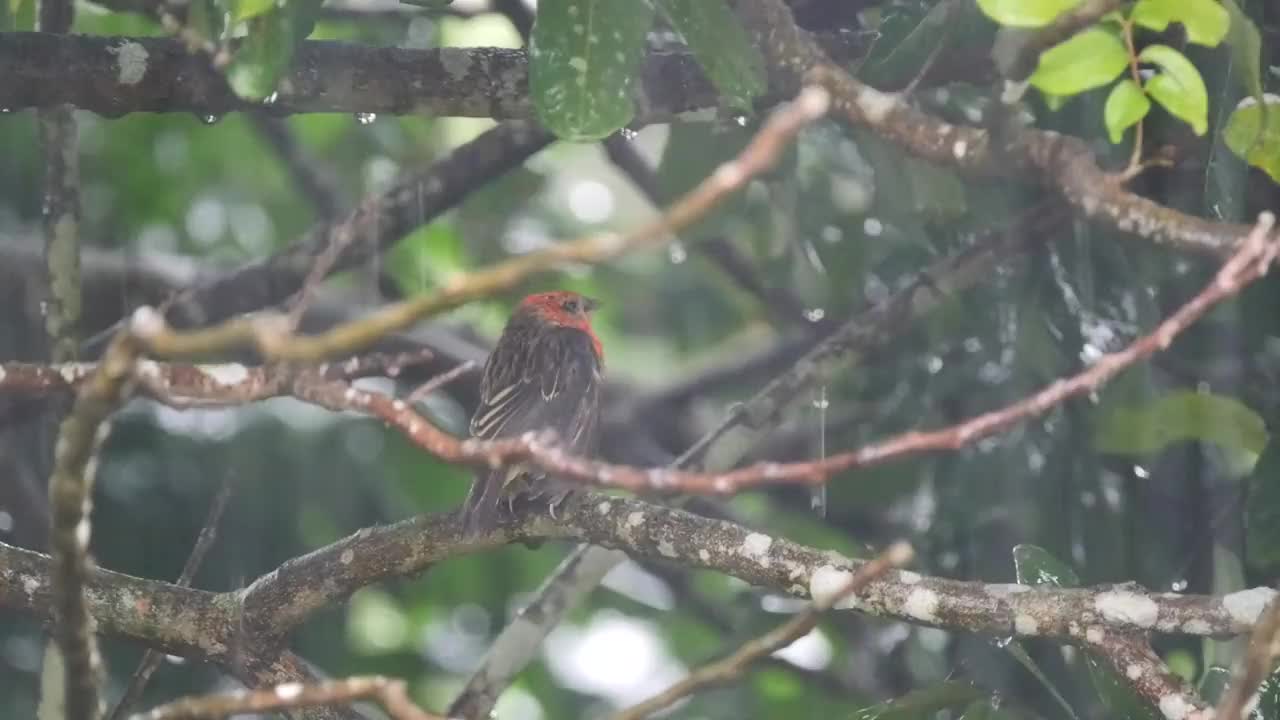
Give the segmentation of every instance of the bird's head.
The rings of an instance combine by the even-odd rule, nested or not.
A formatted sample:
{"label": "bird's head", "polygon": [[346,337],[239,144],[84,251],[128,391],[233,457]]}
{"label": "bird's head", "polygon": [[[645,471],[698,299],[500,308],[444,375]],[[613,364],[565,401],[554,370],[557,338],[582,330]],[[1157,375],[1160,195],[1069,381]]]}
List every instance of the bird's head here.
{"label": "bird's head", "polygon": [[520,303],[517,312],[551,325],[576,329],[584,332],[591,338],[597,357],[603,358],[602,345],[592,329],[590,322],[591,313],[599,307],[599,301],[570,291],[550,291],[527,296]]}

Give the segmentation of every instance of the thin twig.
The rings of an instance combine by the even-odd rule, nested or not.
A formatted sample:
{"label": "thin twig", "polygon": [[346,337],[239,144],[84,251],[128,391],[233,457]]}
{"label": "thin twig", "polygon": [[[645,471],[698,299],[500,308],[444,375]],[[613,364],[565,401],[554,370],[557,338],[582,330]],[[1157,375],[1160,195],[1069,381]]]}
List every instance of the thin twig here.
{"label": "thin twig", "polygon": [[427,712],[416,706],[409,698],[404,681],[377,676],[367,676],[310,684],[294,683],[279,685],[271,689],[187,698],[158,707],[148,712],[133,716],[133,720],[184,720],[202,718],[215,719],[243,713],[275,711],[336,704],[347,704],[362,700],[376,700],[394,720],[443,720],[438,716]]}
{"label": "thin twig", "polygon": [[474,361],[465,361],[454,368],[432,378],[411,392],[405,401],[412,403],[424,399],[433,392],[445,386],[459,378],[478,369],[480,365]]}
{"label": "thin twig", "polygon": [[1241,720],[1257,703],[1256,692],[1271,672],[1276,658],[1280,656],[1280,602],[1273,598],[1267,605],[1253,629],[1246,654],[1237,665],[1233,678],[1220,701],[1215,717],[1219,720]]}
{"label": "thin twig", "polygon": [[1127,368],[1169,347],[1175,338],[1218,303],[1235,295],[1245,286],[1263,275],[1275,258],[1280,244],[1270,237],[1275,217],[1264,211],[1247,240],[1204,289],[1149,333],[1120,351],[1102,356],[1091,367],[1072,377],[1057,380],[1036,393],[1000,409],[977,416],[965,422],[932,431],[910,431],[856,450],[837,454],[818,460],[788,463],[761,463],[721,473],[692,472],[663,468],[643,469],[607,463],[567,455],[550,433],[527,433],[517,438],[489,441],[470,439],[460,442],[427,422],[401,401],[352,389],[339,397],[324,388],[309,388],[306,399],[327,406],[370,413],[401,430],[412,441],[443,460],[492,467],[528,461],[559,477],[637,492],[671,492],[725,495],[760,486],[784,484],[821,484],[833,474],[923,452],[960,448],[1055,408],[1069,398],[1093,391]]}
{"label": "thin twig", "polygon": [[[217,529],[229,501],[235,478],[234,473],[227,472],[210,508],[190,554],[175,584],[184,588],[190,585],[217,537]],[[122,720],[130,707],[136,704],[145,690],[150,678],[163,661],[164,654],[148,648],[133,674],[124,692],[112,710],[107,716],[108,720]]]}
{"label": "thin twig", "polygon": [[705,688],[735,681],[743,675],[752,664],[788,646],[814,629],[823,613],[833,607],[836,603],[860,592],[871,582],[889,570],[907,565],[914,556],[914,549],[904,541],[892,545],[877,557],[841,579],[842,583],[827,589],[828,594],[815,598],[810,608],[765,634],[745,643],[729,656],[699,667],[684,678],[660,693],[615,714],[612,720],[640,720],[671,706],[680,700]]}

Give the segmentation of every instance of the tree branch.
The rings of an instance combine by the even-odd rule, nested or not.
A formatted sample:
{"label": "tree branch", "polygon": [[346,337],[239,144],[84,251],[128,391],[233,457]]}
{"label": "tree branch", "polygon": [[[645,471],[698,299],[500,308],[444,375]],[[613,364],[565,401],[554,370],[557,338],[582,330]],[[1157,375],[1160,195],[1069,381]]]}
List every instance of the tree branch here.
{"label": "tree branch", "polygon": [[[293,335],[288,319],[277,316],[233,319],[212,328],[184,333],[172,332],[154,310],[148,319],[146,343],[150,352],[165,356],[201,355],[251,344],[268,359],[314,360],[362,349],[383,336],[410,326],[423,318],[512,287],[529,276],[556,268],[567,262],[599,263],[638,249],[668,242],[672,234],[691,224],[731,194],[742,188],[755,176],[771,167],[787,145],[801,129],[822,116],[827,110],[827,93],[821,89],[807,88],[793,101],[779,107],[739,156],[724,164],[668,208],[659,218],[621,235],[614,233],[597,234],[562,243],[460,276],[439,290],[383,307],[367,316],[313,336]],[[325,248],[336,247],[343,256],[350,243],[335,242]]]}
{"label": "tree branch", "polygon": [[[225,665],[235,661],[245,629],[265,628],[277,635],[364,586],[391,578],[415,576],[443,559],[480,552],[505,544],[530,541],[567,540],[618,549],[636,558],[722,572],[769,590],[810,598],[845,583],[866,563],[734,524],[636,500],[583,491],[567,501],[558,520],[536,511],[517,512],[511,523],[483,537],[463,538],[459,513],[420,516],[386,526],[365,528],[339,541],[291,560],[237,592],[212,593],[94,568],[87,576],[88,604],[102,632],[137,641],[167,653]],[[859,595],[837,602],[833,609],[858,611],[921,624],[1006,637],[1044,637],[1082,643],[1089,627],[1120,632],[1141,631],[1216,637],[1248,633],[1277,592],[1264,586],[1221,596],[1147,592],[1130,584],[1089,588],[1055,588],[956,580],[890,570]],[[49,556],[0,543],[0,606],[49,620],[51,616]]]}
{"label": "tree branch", "polygon": [[243,713],[276,711],[327,705],[347,704],[366,699],[376,700],[394,720],[442,720],[437,716],[426,712],[417,707],[409,698],[404,681],[375,676],[326,681],[313,684],[289,683],[254,692],[212,695],[186,698],[155,708],[148,712],[135,716],[137,720],[179,720],[191,718],[222,718]]}
{"label": "tree branch", "polygon": [[788,7],[780,0],[745,0],[737,5],[746,25],[756,32],[779,87],[793,87],[801,82],[818,82],[832,92],[834,114],[853,126],[864,127],[913,154],[972,176],[1007,177],[1032,177],[1059,194],[1081,214],[1152,241],[1189,252],[1227,257],[1251,231],[1248,225],[1215,222],[1183,213],[1125,190],[1122,177],[1103,171],[1086,140],[1053,132],[1025,129],[1010,132],[1007,142],[996,144],[988,130],[947,123],[916,109],[901,95],[885,93],[864,84],[839,67],[808,34],[796,26]]}
{"label": "tree branch", "polygon": [[[437,48],[425,50],[367,46],[333,41],[302,41],[270,104],[239,99],[204,54],[192,54],[181,40],[141,37],[64,36],[41,33],[0,33],[0,67],[6,68],[5,83],[0,84],[0,107],[15,109],[66,104],[112,117],[134,112],[187,112],[202,116],[252,110],[277,115],[324,112],[476,117],[500,120],[531,119],[526,51],[500,48]],[[719,107],[719,97],[690,52],[651,53],[640,70],[639,95],[644,98],[644,124],[669,121],[682,114]],[[835,56],[850,59],[863,57],[870,43],[860,34],[834,33],[823,38]],[[783,97],[776,94],[760,102],[765,107]]]}

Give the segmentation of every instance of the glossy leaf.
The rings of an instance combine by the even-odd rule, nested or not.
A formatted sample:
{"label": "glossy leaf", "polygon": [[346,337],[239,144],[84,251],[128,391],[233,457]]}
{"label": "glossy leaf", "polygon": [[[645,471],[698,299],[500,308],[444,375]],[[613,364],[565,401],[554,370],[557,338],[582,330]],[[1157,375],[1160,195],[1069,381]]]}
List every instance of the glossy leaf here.
{"label": "glossy leaf", "polygon": [[1045,585],[1056,587],[1072,587],[1080,584],[1080,579],[1072,568],[1058,559],[1042,547],[1028,544],[1022,544],[1014,547],[1012,551],[1017,582],[1021,584],[1036,586]]}
{"label": "glossy leaf", "polygon": [[1250,716],[1251,720],[1277,720],[1280,716],[1280,670],[1268,676],[1259,687],[1258,693],[1258,703]]}
{"label": "glossy leaf", "polygon": [[1232,60],[1238,70],[1245,90],[1258,102],[1263,102],[1263,89],[1261,77],[1261,37],[1258,27],[1234,0],[1222,0],[1223,6],[1229,16],[1229,28],[1226,38],[1226,43],[1231,48]]}
{"label": "glossy leaf", "polygon": [[1094,437],[1096,447],[1103,452],[1126,455],[1147,455],[1160,452],[1170,444],[1192,440],[1214,443],[1226,449],[1246,451],[1255,455],[1261,453],[1267,442],[1268,435],[1263,419],[1246,405],[1231,397],[1191,391],[1176,391],[1142,407],[1116,407],[1104,413],[1098,424]]}
{"label": "glossy leaf", "polygon": [[1244,99],[1230,115],[1223,130],[1223,141],[1236,155],[1267,173],[1273,181],[1280,183],[1280,97],[1268,94],[1260,105],[1251,98]]}
{"label": "glossy leaf", "polygon": [[1161,71],[1147,81],[1145,88],[1148,95],[1173,115],[1189,124],[1197,135],[1203,135],[1207,130],[1208,94],[1202,77],[1193,64],[1180,52],[1166,45],[1153,45],[1145,48],[1139,55],[1139,61],[1156,65]]}
{"label": "glossy leaf", "polygon": [[967,682],[947,681],[900,696],[890,701],[881,703],[857,710],[851,717],[855,720],[910,720],[931,714],[944,709],[968,705],[980,699],[985,700],[985,692]]}
{"label": "glossy leaf", "polygon": [[1232,677],[1230,668],[1222,666],[1212,666],[1205,671],[1200,680],[1198,690],[1199,695],[1205,702],[1215,706],[1219,703],[1223,692]]}
{"label": "glossy leaf", "polygon": [[0,0],[0,32],[9,31],[31,31],[35,30],[36,10],[36,0]]}
{"label": "glossy leaf", "polygon": [[539,120],[560,138],[577,141],[599,140],[625,126],[635,116],[631,91],[638,65],[644,53],[646,35],[652,24],[653,10],[648,3],[631,0],[543,0],[539,5],[530,43],[530,92]]}
{"label": "glossy leaf", "polygon": [[1015,27],[1036,28],[1047,25],[1063,12],[1078,6],[1081,0],[978,0],[978,5],[983,12],[998,24]]}
{"label": "glossy leaf", "polygon": [[297,44],[310,35],[321,0],[305,0],[276,8],[249,21],[249,34],[239,47],[227,72],[228,83],[238,96],[252,100],[262,100],[273,93],[280,78],[288,69]]}
{"label": "glossy leaf", "polygon": [[234,23],[251,19],[263,15],[278,6],[275,0],[230,0],[227,4],[230,21]]}
{"label": "glossy leaf", "polygon": [[[1103,702],[1111,712],[1109,717],[1128,718],[1135,720],[1156,720],[1160,717],[1156,708],[1136,695],[1131,686],[1108,667],[1099,662],[1090,654],[1086,654],[1086,663],[1095,688]],[[1016,546],[1013,550],[1016,577],[1019,583],[1030,585],[1047,585],[1055,587],[1071,587],[1080,585],[1080,579],[1074,570],[1041,547],[1026,544]]]}
{"label": "glossy leaf", "polygon": [[1227,34],[1230,23],[1228,11],[1216,0],[1140,0],[1131,12],[1131,20],[1138,25],[1159,32],[1165,31],[1171,22],[1182,23],[1190,42],[1207,46],[1217,46]]}
{"label": "glossy leaf", "polygon": [[1150,110],[1151,104],[1142,89],[1132,80],[1126,78],[1115,85],[1109,95],[1104,108],[1104,119],[1111,143],[1118,143],[1122,140],[1125,130],[1142,120]]}
{"label": "glossy leaf", "polygon": [[1030,83],[1045,93],[1057,95],[1074,95],[1110,83],[1128,66],[1128,54],[1121,39],[1113,32],[1100,28],[1093,28],[1082,32],[1044,52],[1035,71],[1029,78]]}
{"label": "glossy leaf", "polygon": [[680,34],[705,72],[729,106],[741,110],[750,110],[754,99],[766,90],[766,82],[763,58],[738,20],[723,0],[655,0],[656,5],[675,31]]}
{"label": "glossy leaf", "polygon": [[1280,566],[1280,443],[1271,442],[1262,454],[1246,482],[1247,501],[1245,505],[1245,524],[1246,530],[1244,559],[1246,564],[1253,570],[1270,575]]}

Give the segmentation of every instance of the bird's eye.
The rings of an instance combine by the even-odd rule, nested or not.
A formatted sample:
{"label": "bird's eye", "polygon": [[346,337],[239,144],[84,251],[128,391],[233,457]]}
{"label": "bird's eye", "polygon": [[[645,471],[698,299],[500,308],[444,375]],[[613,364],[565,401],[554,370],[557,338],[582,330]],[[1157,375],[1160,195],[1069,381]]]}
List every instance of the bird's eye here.
{"label": "bird's eye", "polygon": [[564,311],[571,313],[577,313],[579,309],[579,302],[575,299],[567,299],[562,302],[562,307]]}

